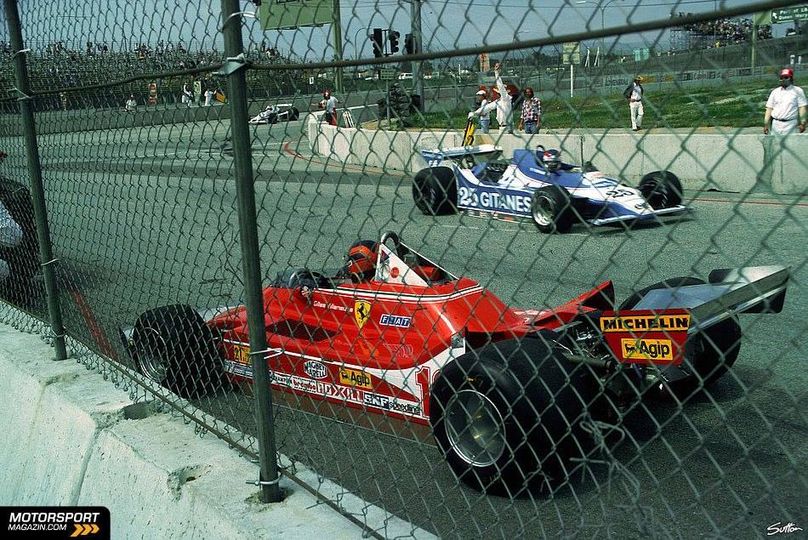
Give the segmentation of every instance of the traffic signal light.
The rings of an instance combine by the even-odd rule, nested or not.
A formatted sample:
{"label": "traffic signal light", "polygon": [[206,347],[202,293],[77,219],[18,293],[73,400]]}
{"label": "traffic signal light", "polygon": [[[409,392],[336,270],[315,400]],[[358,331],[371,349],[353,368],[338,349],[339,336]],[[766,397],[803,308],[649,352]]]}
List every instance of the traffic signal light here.
{"label": "traffic signal light", "polygon": [[381,57],[384,55],[383,36],[383,30],[380,28],[374,28],[372,34],[371,39],[373,50],[374,57]]}
{"label": "traffic signal light", "polygon": [[390,54],[394,54],[399,51],[399,41],[400,33],[397,31],[391,30],[388,32],[388,36],[390,47]]}
{"label": "traffic signal light", "polygon": [[416,53],[415,48],[414,38],[412,33],[405,34],[405,54],[412,54]]}

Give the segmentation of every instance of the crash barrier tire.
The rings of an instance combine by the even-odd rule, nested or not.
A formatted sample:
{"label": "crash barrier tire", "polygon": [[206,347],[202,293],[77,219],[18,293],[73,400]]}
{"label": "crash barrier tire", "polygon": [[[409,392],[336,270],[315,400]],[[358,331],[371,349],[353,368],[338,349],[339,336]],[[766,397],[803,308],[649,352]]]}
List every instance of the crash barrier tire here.
{"label": "crash barrier tire", "polygon": [[683,191],[681,183],[677,176],[668,171],[654,171],[643,176],[638,185],[638,189],[651,207],[656,210],[674,207],[681,204]]}
{"label": "crash barrier tire", "polygon": [[445,167],[431,167],[420,171],[414,177],[412,189],[413,200],[417,208],[426,215],[447,215],[457,213],[457,187],[452,169]]}
{"label": "crash barrier tire", "polygon": [[11,247],[0,246],[0,259],[4,260],[9,266],[9,276],[4,280],[0,280],[0,298],[21,307],[32,307],[41,296],[41,291],[37,284],[35,277],[40,271],[39,247],[32,201],[29,189],[20,183],[4,177],[0,177],[0,200],[6,208],[14,221],[20,226],[23,234],[22,240],[17,246]]}
{"label": "crash barrier tire", "polygon": [[531,217],[537,228],[543,233],[561,233],[568,232],[572,227],[575,216],[575,211],[572,207],[569,194],[561,187],[554,185],[549,185],[538,189],[534,193],[531,200]]}
{"label": "crash barrier tire", "polygon": [[[742,332],[736,317],[731,317],[689,337],[685,345],[685,357],[682,367],[692,374],[684,378],[666,383],[663,396],[670,394],[681,400],[687,399],[697,392],[706,388],[721,378],[736,361],[740,351]],[[619,306],[619,310],[631,309],[650,291],[661,289],[670,289],[690,285],[705,284],[703,280],[690,277],[676,277],[652,285],[634,293]]]}
{"label": "crash barrier tire", "polygon": [[462,355],[442,369],[430,395],[430,420],[437,443],[454,474],[467,485],[487,493],[515,497],[527,489],[546,493],[571,475],[572,458],[584,455],[591,439],[580,431],[580,423],[595,388],[589,367],[571,363],[543,337],[537,335],[490,344]]}
{"label": "crash barrier tire", "polygon": [[221,386],[223,371],[219,351],[212,331],[194,309],[186,305],[169,305],[150,310],[142,314],[136,321],[133,334],[133,355],[137,368],[142,374],[183,397],[193,398],[202,396]]}

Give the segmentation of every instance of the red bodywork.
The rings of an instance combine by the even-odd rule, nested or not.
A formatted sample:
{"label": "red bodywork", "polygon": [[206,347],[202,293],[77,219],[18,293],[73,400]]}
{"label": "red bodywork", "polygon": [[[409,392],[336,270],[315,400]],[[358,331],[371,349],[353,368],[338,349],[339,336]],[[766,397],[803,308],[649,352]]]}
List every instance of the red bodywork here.
{"label": "red bodywork", "polygon": [[[609,280],[555,309],[531,310],[511,308],[471,278],[456,278],[436,265],[427,264],[409,265],[396,256],[384,251],[387,263],[372,281],[361,283],[341,282],[332,287],[296,288],[275,286],[264,289],[265,323],[269,351],[266,356],[273,388],[292,392],[427,424],[429,419],[429,390],[442,366],[470,350],[489,342],[517,338],[539,330],[556,329],[583,313],[612,309],[614,288]],[[246,311],[242,306],[225,312],[211,319],[208,324],[220,332],[226,373],[237,380],[252,379]],[[626,338],[627,331],[612,336]],[[419,263],[430,263],[419,255]]]}

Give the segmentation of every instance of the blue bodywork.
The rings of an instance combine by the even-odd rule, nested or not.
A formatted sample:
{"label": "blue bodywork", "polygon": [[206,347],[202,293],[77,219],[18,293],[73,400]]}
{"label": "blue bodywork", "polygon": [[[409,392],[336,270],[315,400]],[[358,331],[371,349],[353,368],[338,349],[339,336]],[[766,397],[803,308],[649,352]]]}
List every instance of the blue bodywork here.
{"label": "blue bodywork", "polygon": [[547,169],[542,158],[532,149],[516,149],[511,160],[495,160],[502,150],[492,145],[483,145],[476,147],[463,147],[435,150],[422,150],[421,153],[431,167],[446,166],[446,162],[450,160],[457,187],[457,209],[484,212],[500,215],[534,219],[532,203],[536,191],[550,185],[558,186],[566,192],[572,207],[579,218],[596,225],[632,220],[638,221],[655,219],[659,216],[683,211],[685,207],[679,204],[664,208],[655,209],[650,206],[640,191],[591,168],[584,168],[576,165],[561,163],[558,169],[551,171]]}

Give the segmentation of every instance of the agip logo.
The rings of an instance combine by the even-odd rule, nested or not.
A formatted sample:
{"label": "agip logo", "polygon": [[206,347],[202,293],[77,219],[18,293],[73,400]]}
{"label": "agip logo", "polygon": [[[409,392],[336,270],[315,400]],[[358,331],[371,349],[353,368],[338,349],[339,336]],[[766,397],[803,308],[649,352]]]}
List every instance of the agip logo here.
{"label": "agip logo", "polygon": [[369,319],[371,311],[371,306],[370,302],[363,300],[356,300],[354,307],[354,313],[355,319],[359,328],[361,329]]}
{"label": "agip logo", "polygon": [[341,368],[339,374],[340,384],[365,389],[371,389],[372,387],[370,376],[366,373],[361,371],[345,368]]}
{"label": "agip logo", "polygon": [[624,360],[650,360],[660,362],[673,362],[673,348],[671,340],[663,339],[638,339],[624,338],[620,340]]}

